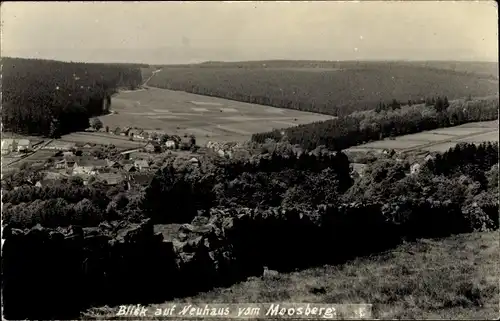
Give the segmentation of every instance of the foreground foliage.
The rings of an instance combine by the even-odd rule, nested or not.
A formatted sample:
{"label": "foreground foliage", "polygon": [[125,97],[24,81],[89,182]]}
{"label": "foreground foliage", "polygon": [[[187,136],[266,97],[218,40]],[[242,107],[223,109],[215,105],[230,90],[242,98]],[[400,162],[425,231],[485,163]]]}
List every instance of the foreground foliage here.
{"label": "foreground foliage", "polygon": [[[317,267],[289,273],[282,273],[272,278],[251,278],[227,288],[218,288],[189,297],[147,306],[149,310],[164,309],[175,303],[184,303],[229,302],[233,303],[248,302],[294,302],[329,303],[334,302],[342,304],[371,303],[373,318],[379,319],[494,319],[498,314],[499,287],[498,282],[498,263],[499,234],[495,232],[485,232],[459,235],[437,240],[423,240],[398,246],[393,250],[366,258],[358,258],[341,265]],[[105,306],[89,309],[81,315],[86,319],[116,319],[117,308]]]}
{"label": "foreground foliage", "polygon": [[[91,305],[136,303],[142,301],[165,300],[231,284],[251,276],[262,275],[264,266],[281,271],[327,264],[337,264],[356,257],[385,250],[405,241],[426,237],[442,237],[465,232],[497,230],[499,222],[498,179],[498,144],[485,143],[479,146],[463,144],[423,164],[420,172],[411,174],[407,171],[409,164],[387,157],[373,162],[361,177],[351,179],[348,158],[342,153],[331,154],[321,151],[297,157],[289,152],[280,155],[283,145],[269,154],[257,155],[249,160],[220,160],[199,165],[171,163],[157,173],[152,183],[142,193],[126,193],[117,188],[99,197],[104,190],[94,186],[84,187],[72,182],[63,189],[44,189],[29,187],[8,191],[4,199],[13,203],[4,204],[4,275],[3,292],[4,308],[11,318],[68,318]],[[174,232],[155,233],[154,223],[183,223]],[[466,286],[460,293],[468,300],[482,300],[473,286]],[[134,282],[133,286],[123,280],[131,276],[141,276],[143,282]],[[58,296],[45,296],[41,293],[50,286]],[[466,303],[450,298],[448,305],[462,305]],[[64,302],[64,309],[55,309],[54,303]],[[27,310],[23,308],[27,303],[37,308]],[[67,227],[56,226],[58,222],[67,223]],[[82,300],[73,300],[78,293]],[[154,282],[155,290],[149,288]]]}

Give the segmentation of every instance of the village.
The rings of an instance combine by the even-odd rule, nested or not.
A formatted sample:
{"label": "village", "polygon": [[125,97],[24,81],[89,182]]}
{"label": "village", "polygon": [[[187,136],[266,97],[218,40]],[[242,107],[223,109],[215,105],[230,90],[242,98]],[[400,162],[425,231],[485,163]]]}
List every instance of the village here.
{"label": "village", "polygon": [[[143,141],[144,145],[137,148],[122,150],[111,144],[105,145],[92,143],[70,142],[62,140],[50,140],[45,144],[41,141],[35,141],[25,138],[3,138],[1,146],[2,162],[6,159],[18,160],[20,171],[28,171],[36,173],[34,181],[22,182],[39,187],[54,185],[63,180],[79,180],[85,185],[97,182],[110,187],[124,184],[130,189],[131,185],[142,187],[148,186],[157,170],[162,167],[168,157],[182,158],[194,166],[199,165],[199,155],[210,154],[230,159],[234,150],[241,146],[236,143],[221,143],[209,141],[204,147],[197,146],[195,135],[169,135],[163,132],[129,127],[121,129],[117,128],[111,131],[107,128],[95,128],[91,127],[85,132],[99,132],[104,135],[115,136],[126,136],[128,140]],[[35,163],[21,163],[31,155],[40,155]],[[9,175],[5,175],[4,167],[2,164],[2,180],[7,179]],[[18,185],[11,188],[17,189]]]}
{"label": "village", "polygon": [[[112,145],[103,145],[92,143],[70,142],[59,140],[53,140],[38,149],[38,153],[43,153],[47,156],[45,160],[31,165],[21,164],[20,170],[29,170],[38,174],[35,181],[23,182],[39,187],[48,186],[56,184],[62,180],[79,180],[85,185],[97,182],[110,187],[125,184],[129,190],[131,186],[148,187],[156,171],[162,167],[168,157],[184,158],[186,162],[195,166],[199,165],[199,156],[209,154],[224,158],[233,158],[233,154],[246,150],[241,143],[225,143],[210,141],[203,147],[197,146],[195,135],[169,135],[163,132],[129,127],[121,129],[117,128],[111,131],[107,128],[89,128],[86,132],[100,132],[104,135],[117,136],[124,136],[131,140],[145,142],[142,147],[124,150],[119,149]],[[18,139],[8,138],[2,140],[2,157],[19,157],[31,153],[37,153],[36,147],[40,142],[35,143],[28,139]],[[420,170],[421,164],[435,157],[430,153],[425,153],[420,155],[419,159],[412,162],[407,175],[415,174]],[[351,162],[352,176],[363,176],[367,165],[356,161]],[[403,156],[393,150],[386,149],[381,152],[389,158],[394,158],[398,161],[403,161]],[[321,147],[309,153],[321,153]],[[300,155],[302,151],[299,147],[295,152]],[[2,180],[4,177],[4,172],[2,167]],[[19,186],[12,186],[15,190]]]}

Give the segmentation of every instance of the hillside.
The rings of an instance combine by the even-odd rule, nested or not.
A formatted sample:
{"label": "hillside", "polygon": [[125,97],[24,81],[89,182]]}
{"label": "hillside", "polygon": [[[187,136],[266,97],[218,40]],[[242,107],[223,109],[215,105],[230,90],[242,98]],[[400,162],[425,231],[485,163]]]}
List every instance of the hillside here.
{"label": "hillside", "polygon": [[28,59],[4,57],[1,61],[2,65],[2,121],[4,130],[22,134],[56,136],[60,134],[84,129],[89,126],[88,117],[104,113],[108,110],[111,103],[111,95],[120,88],[135,88],[142,83],[140,65],[128,64],[102,64],[67,62],[37,59]]}
{"label": "hillside", "polygon": [[[152,311],[172,303],[191,302],[196,303],[283,302],[340,303],[348,304],[359,303],[373,303],[373,317],[385,319],[490,319],[498,317],[499,285],[498,287],[499,236],[497,232],[482,233],[465,234],[442,239],[419,241],[402,245],[391,251],[365,258],[359,258],[339,266],[327,266],[308,269],[291,273],[284,273],[273,279],[253,278],[227,288],[220,288],[191,297],[149,306]],[[116,310],[108,307],[90,309],[81,315],[86,319],[115,319]]]}
{"label": "hillside", "polygon": [[493,79],[497,69],[494,64],[480,63],[478,67],[470,63],[441,63],[431,62],[427,63],[417,62],[359,62],[351,61],[343,62],[288,61],[268,61],[225,63],[215,62],[193,65],[164,66],[162,71],[155,75],[149,84],[151,86],[272,106],[327,114],[336,116],[349,114],[355,111],[371,110],[381,101],[387,102],[393,99],[406,103],[410,100],[414,102],[419,102],[429,96],[446,96],[450,99],[461,98],[468,96],[486,96],[498,93],[498,81]]}

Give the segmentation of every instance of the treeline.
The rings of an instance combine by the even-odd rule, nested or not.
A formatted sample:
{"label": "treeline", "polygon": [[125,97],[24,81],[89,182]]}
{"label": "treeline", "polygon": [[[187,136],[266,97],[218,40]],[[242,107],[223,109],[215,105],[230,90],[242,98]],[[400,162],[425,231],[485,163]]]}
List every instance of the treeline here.
{"label": "treeline", "polygon": [[2,58],[2,119],[4,130],[25,134],[36,135],[57,136],[61,134],[84,129],[88,127],[88,117],[104,113],[108,110],[111,103],[111,95],[120,87],[135,88],[141,84],[142,80],[140,68],[123,64],[106,64],[72,63],[36,59]]}
{"label": "treeline", "polygon": [[200,65],[165,67],[149,81],[150,86],[246,102],[296,110],[321,113],[335,116],[348,115],[356,111],[374,110],[379,102],[394,99],[405,104],[408,100],[419,101],[428,95],[442,95],[452,99],[469,96],[487,96],[498,92],[498,85],[474,75],[466,75],[447,70],[433,70],[415,66],[400,64],[377,63],[354,65],[339,69],[309,68],[261,68],[251,66],[246,69],[244,62],[241,67],[211,67],[217,63]]}
{"label": "treeline", "polygon": [[469,100],[460,100],[452,101],[446,109],[433,106],[414,105],[414,106],[397,109],[390,108],[386,110],[358,113],[321,122],[317,122],[279,130],[252,135],[252,140],[258,143],[262,143],[269,139],[278,141],[284,138],[281,132],[285,132],[286,139],[293,144],[298,144],[306,149],[313,149],[319,146],[323,145],[331,149],[344,149],[376,140],[415,133],[433,129],[454,126],[470,122],[486,121],[498,119],[498,112],[499,104],[498,97]]}

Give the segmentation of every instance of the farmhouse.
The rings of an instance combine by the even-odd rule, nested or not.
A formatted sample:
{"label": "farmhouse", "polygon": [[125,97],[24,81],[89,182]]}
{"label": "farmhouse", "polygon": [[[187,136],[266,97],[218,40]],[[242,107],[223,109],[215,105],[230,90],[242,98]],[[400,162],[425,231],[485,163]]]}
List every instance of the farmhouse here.
{"label": "farmhouse", "polygon": [[154,142],[150,142],[144,146],[144,150],[151,153],[157,152],[161,151],[161,149],[160,145]]}
{"label": "farmhouse", "polygon": [[121,136],[128,136],[131,129],[130,127],[127,127],[123,129],[120,133]]}
{"label": "farmhouse", "polygon": [[17,150],[17,141],[14,139],[2,139],[1,146],[1,153],[2,155],[7,154],[13,151]]}
{"label": "farmhouse", "polygon": [[423,159],[427,162],[431,160],[434,160],[435,157],[433,155],[429,154]]}
{"label": "farmhouse", "polygon": [[366,165],[364,164],[357,163],[353,163],[351,164],[352,168],[352,171],[358,174],[358,175],[362,177],[364,174],[366,167]]}
{"label": "farmhouse", "polygon": [[176,145],[175,141],[171,140],[167,140],[165,143],[165,146],[169,149],[175,149]]}
{"label": "farmhouse", "polygon": [[56,180],[52,179],[43,179],[36,182],[35,186],[41,188],[41,187],[52,186],[57,186],[59,184]]}
{"label": "farmhouse", "polygon": [[107,160],[107,166],[108,168],[117,169],[121,169],[123,168],[122,164],[121,164],[118,162],[110,160]]}
{"label": "farmhouse", "polygon": [[99,174],[97,178],[98,180],[106,185],[110,186],[114,186],[124,181],[124,176],[118,173],[101,173],[103,174]]}
{"label": "farmhouse", "polygon": [[130,178],[130,183],[136,184],[143,187],[147,187],[150,184],[154,177],[154,174],[136,173],[138,174],[131,175]]}
{"label": "farmhouse", "polygon": [[416,174],[420,171],[421,167],[422,166],[418,163],[415,163],[411,165],[410,170],[410,174]]}
{"label": "farmhouse", "polygon": [[140,170],[145,170],[149,169],[149,164],[147,160],[137,160],[134,162],[134,166]]}
{"label": "farmhouse", "polygon": [[107,166],[107,162],[106,160],[94,159],[85,157],[81,157],[75,161],[75,164],[73,168],[73,174],[88,174],[93,175],[97,174],[99,170],[101,170]]}
{"label": "farmhouse", "polygon": [[31,141],[27,139],[19,139],[17,143],[17,149],[19,152],[24,151],[26,151],[31,150],[32,146]]}
{"label": "farmhouse", "polygon": [[3,154],[7,154],[14,151],[18,151],[18,152],[31,150],[32,146],[31,141],[27,139],[2,139],[1,148],[1,153]]}
{"label": "farmhouse", "polygon": [[129,135],[135,138],[140,139],[144,139],[144,134],[143,136],[144,131],[141,129],[132,129],[131,131],[130,129]]}
{"label": "farmhouse", "polygon": [[124,171],[129,173],[132,172],[136,172],[137,170],[137,169],[134,164],[125,164],[123,167],[123,169]]}

